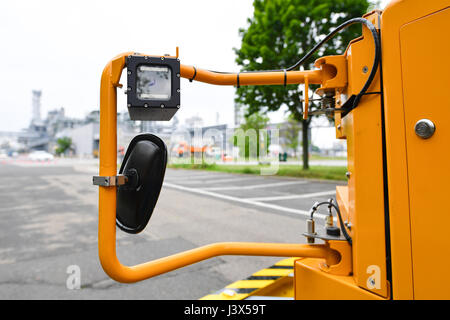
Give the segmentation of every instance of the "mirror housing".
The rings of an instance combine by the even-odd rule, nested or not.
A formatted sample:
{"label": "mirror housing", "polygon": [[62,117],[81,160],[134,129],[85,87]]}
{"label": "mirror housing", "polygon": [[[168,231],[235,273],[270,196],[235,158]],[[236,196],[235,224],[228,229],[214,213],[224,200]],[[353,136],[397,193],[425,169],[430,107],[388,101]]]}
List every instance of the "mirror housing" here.
{"label": "mirror housing", "polygon": [[129,145],[118,173],[127,176],[127,183],[118,187],[117,194],[116,225],[122,230],[128,233],[136,234],[144,230],[152,214],[158,199],[163,182],[167,163],[167,148],[164,142],[158,137],[152,134],[141,134],[132,139]]}

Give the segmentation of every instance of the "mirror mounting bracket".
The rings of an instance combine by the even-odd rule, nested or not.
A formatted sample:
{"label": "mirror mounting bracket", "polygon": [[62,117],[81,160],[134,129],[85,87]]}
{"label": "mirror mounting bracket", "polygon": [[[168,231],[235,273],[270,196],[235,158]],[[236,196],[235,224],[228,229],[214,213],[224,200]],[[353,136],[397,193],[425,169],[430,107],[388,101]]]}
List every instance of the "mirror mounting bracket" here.
{"label": "mirror mounting bracket", "polygon": [[125,185],[128,181],[128,177],[124,175],[118,175],[114,176],[93,176],[93,185],[96,185],[105,187],[109,187]]}

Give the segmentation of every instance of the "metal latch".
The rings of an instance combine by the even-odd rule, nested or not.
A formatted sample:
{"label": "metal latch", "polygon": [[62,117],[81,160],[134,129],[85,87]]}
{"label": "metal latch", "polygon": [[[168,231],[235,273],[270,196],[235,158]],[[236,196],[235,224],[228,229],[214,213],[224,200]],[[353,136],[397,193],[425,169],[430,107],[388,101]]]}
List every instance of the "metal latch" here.
{"label": "metal latch", "polygon": [[127,176],[123,175],[118,175],[116,176],[93,176],[93,185],[95,185],[107,187],[114,186],[118,186],[126,184],[128,180]]}

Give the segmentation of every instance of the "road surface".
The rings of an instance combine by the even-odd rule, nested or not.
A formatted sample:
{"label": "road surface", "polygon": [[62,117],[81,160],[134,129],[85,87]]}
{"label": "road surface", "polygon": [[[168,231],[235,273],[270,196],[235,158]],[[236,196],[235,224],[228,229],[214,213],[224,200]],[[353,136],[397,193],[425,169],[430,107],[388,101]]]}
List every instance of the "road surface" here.
{"label": "road surface", "polygon": [[[100,266],[97,253],[98,189],[90,183],[97,170],[90,162],[65,161],[45,163],[34,163],[19,161],[1,161],[0,167],[0,299],[196,299],[220,289],[230,283],[243,278],[281,259],[270,257],[219,257],[134,284],[121,284],[109,279]],[[129,235],[118,230],[118,256],[122,263],[130,265],[161,257],[214,242],[229,241],[285,242],[305,242],[301,234],[305,229],[305,215],[314,202],[334,197],[335,183],[289,178],[268,177],[199,171],[167,169],[164,185],[154,213],[145,231],[138,235]],[[67,285],[71,265],[80,269],[81,289],[70,290]]]}

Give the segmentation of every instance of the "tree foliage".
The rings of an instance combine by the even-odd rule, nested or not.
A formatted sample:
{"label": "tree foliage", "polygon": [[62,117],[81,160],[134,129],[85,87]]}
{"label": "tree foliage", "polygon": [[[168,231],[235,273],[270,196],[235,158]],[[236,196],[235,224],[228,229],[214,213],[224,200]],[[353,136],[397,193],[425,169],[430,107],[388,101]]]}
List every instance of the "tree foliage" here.
{"label": "tree foliage", "polygon": [[[366,0],[254,0],[254,16],[248,19],[248,28],[238,30],[242,39],[241,48],[234,49],[237,56],[236,61],[245,71],[283,69],[293,65],[327,34],[340,24],[349,19],[362,16],[366,11],[370,2]],[[237,89],[236,101],[246,105],[248,114],[263,111],[276,111],[283,105],[287,106],[291,115],[298,121],[302,121],[303,133],[303,154],[307,154],[308,148],[307,133],[310,121],[303,121],[301,116],[303,91],[302,86],[296,85],[285,86],[242,86]],[[315,60],[321,56],[339,54],[344,52],[349,41],[361,35],[361,26],[355,25],[340,32],[337,36],[330,40],[302,66],[306,69],[311,69]]]}
{"label": "tree foliage", "polygon": [[261,131],[266,128],[269,122],[269,118],[264,114],[257,112],[252,114],[245,117],[245,122],[236,130],[233,137],[235,146],[239,147],[240,156],[246,158],[244,159],[256,158],[260,157],[262,146],[264,149],[263,155],[267,154],[268,148],[270,143],[269,138],[267,131]]}
{"label": "tree foliage", "polygon": [[67,137],[64,137],[57,139],[57,147],[55,151],[58,155],[64,154],[66,151],[70,149],[72,145],[72,141],[71,138]]}

